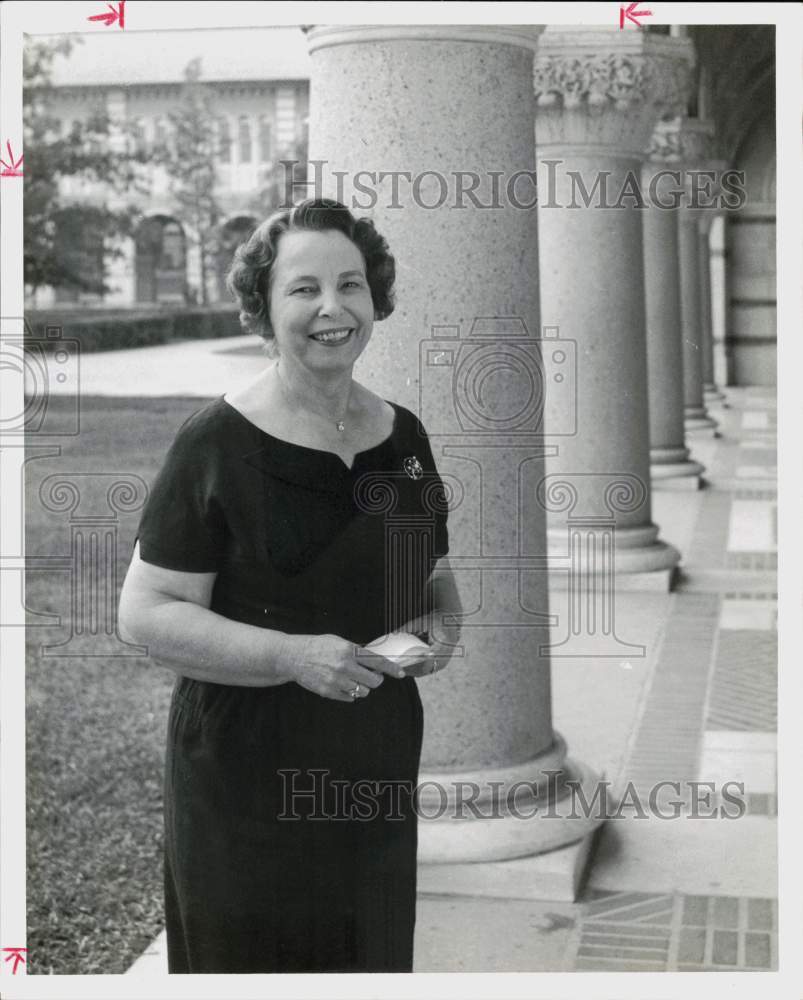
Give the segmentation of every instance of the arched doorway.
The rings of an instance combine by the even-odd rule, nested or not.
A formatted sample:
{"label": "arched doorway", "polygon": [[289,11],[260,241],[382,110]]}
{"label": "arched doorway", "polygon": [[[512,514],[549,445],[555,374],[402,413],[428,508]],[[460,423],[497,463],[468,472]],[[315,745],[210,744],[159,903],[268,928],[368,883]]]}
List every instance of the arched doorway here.
{"label": "arched doorway", "polygon": [[158,215],[143,220],[136,233],[136,297],[138,302],[175,302],[184,303],[186,299],[186,239],[181,223],[169,217]]}
{"label": "arched doorway", "polygon": [[248,216],[238,216],[229,220],[221,227],[216,256],[216,271],[218,295],[218,301],[229,301],[230,295],[226,287],[226,276],[231,265],[234,252],[238,246],[252,234],[258,223],[255,218]]}

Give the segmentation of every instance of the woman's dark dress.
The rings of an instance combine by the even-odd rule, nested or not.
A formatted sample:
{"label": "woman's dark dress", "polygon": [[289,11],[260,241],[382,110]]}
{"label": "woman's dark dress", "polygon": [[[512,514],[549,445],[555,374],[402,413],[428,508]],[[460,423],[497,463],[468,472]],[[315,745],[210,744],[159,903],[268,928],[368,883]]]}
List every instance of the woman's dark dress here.
{"label": "woman's dark dress", "polygon": [[[423,728],[422,710],[415,680],[388,677],[367,697],[348,703],[321,697],[292,682],[264,688],[222,685],[178,677],[169,714],[165,785],[165,894],[169,971],[175,973],[314,971],[411,971],[416,885],[416,819],[414,798]],[[356,456],[351,471],[335,454],[278,440],[255,426],[220,396],[182,425],[150,493],[138,530],[141,559],[158,566],[190,572],[217,572],[210,609],[228,618],[293,634],[336,634],[363,645],[423,612],[426,581],[437,558],[449,552],[443,491],[426,435],[416,416],[396,403],[393,433],[383,443]]]}

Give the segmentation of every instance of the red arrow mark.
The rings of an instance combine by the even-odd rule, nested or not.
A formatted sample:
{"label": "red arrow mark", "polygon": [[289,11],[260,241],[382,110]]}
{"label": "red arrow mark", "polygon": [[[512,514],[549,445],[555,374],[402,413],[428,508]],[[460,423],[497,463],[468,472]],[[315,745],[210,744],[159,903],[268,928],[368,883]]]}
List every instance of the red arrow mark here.
{"label": "red arrow mark", "polygon": [[20,963],[24,965],[26,961],[25,957],[22,953],[27,952],[27,948],[19,947],[13,948],[7,947],[2,949],[4,952],[8,952],[4,960],[6,962],[14,960],[14,966],[12,970],[12,974],[16,974],[18,967]]}
{"label": "red arrow mark", "polygon": [[18,160],[15,159],[9,140],[7,146],[10,163],[7,163],[0,157],[0,164],[4,169],[0,173],[0,177],[22,177],[23,174],[20,168],[23,162],[23,157],[21,154]]}
{"label": "red arrow mark", "polygon": [[625,19],[632,21],[636,26],[640,26],[636,18],[653,15],[650,10],[636,11],[638,0],[629,4],[627,9],[620,7],[620,31],[624,28]]}
{"label": "red arrow mark", "polygon": [[92,21],[103,21],[107,27],[119,21],[119,26],[122,30],[125,26],[124,15],[125,0],[122,0],[116,5],[107,2],[106,6],[110,9],[108,12],[88,17],[87,20]]}

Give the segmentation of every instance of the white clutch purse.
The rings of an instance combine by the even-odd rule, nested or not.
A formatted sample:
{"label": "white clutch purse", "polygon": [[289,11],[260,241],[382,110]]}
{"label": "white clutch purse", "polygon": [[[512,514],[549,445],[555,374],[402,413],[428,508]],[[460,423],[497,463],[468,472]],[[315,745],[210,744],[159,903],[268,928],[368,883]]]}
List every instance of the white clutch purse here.
{"label": "white clutch purse", "polygon": [[424,642],[412,634],[401,632],[395,632],[384,635],[364,646],[364,649],[372,651],[401,666],[406,667],[419,662],[430,654],[430,647]]}

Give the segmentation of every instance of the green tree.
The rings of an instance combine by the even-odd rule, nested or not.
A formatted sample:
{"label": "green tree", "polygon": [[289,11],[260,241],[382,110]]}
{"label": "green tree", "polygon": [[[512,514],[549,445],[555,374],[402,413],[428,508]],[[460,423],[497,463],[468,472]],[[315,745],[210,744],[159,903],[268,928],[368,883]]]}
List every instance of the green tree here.
{"label": "green tree", "polygon": [[[32,291],[44,286],[64,287],[100,294],[110,291],[107,281],[109,261],[122,253],[120,239],[131,235],[138,209],[124,199],[133,192],[142,195],[147,191],[141,166],[145,154],[131,151],[127,123],[112,123],[104,108],[98,106],[83,122],[74,121],[68,130],[53,112],[52,65],[57,56],[69,57],[75,43],[66,37],[55,41],[28,41],[24,50],[23,77],[24,177],[24,280]],[[67,197],[64,193],[64,178],[76,178],[83,192]],[[112,138],[115,128],[121,137],[116,149]]]}
{"label": "green tree", "polygon": [[307,171],[307,146],[303,141],[298,140],[281,148],[275,159],[265,164],[261,171],[258,190],[248,206],[260,219],[281,208],[287,208],[303,200],[313,196],[314,188],[306,187]]}
{"label": "green tree", "polygon": [[220,151],[214,111],[208,89],[201,81],[201,59],[194,59],[186,67],[178,107],[167,116],[171,124],[170,135],[162,150],[155,151],[156,160],[164,166],[169,177],[171,192],[176,202],[176,216],[195,233],[198,243],[201,273],[200,295],[202,304],[208,304],[207,276],[213,272],[219,239],[219,228],[223,213],[216,196],[218,181],[216,165]]}

